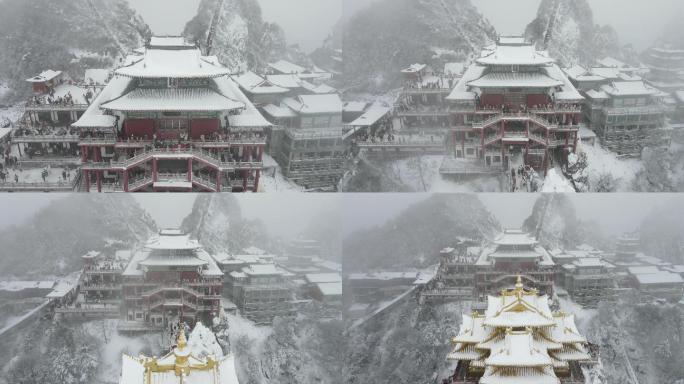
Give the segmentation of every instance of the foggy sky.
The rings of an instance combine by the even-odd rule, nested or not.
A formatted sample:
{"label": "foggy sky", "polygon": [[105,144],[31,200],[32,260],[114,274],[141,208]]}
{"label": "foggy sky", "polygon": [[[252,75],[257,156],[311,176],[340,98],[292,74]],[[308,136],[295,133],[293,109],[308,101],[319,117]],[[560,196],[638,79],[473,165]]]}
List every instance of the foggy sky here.
{"label": "foggy sky", "polygon": [[[235,197],[242,210],[243,217],[247,219],[259,219],[264,223],[271,235],[287,238],[297,237],[319,212],[340,211],[339,199],[336,195],[328,194],[236,194]],[[172,228],[180,226],[184,218],[190,214],[197,194],[134,194],[135,198],[157,223],[159,228]]]}
{"label": "foggy sky", "polygon": [[[572,194],[567,195],[574,204],[578,217],[584,221],[597,221],[608,235],[616,235],[637,230],[643,218],[655,208],[671,201],[684,202],[684,195],[670,194]],[[343,215],[344,237],[356,231],[372,228],[381,225],[397,216],[409,206],[430,197],[430,194],[360,194],[358,195],[344,195],[344,210]],[[525,220],[531,213],[533,205],[539,196],[534,194],[478,194],[478,197],[492,214],[496,217],[504,228],[520,228]]]}
{"label": "foggy sky", "polygon": [[[347,17],[378,0],[259,0],[265,20],[278,23],[284,29],[289,43],[298,44],[308,53],[320,45],[343,15]],[[612,25],[617,31],[622,44],[634,44],[636,48],[642,50],[649,47],[660,34],[663,25],[669,22],[675,12],[684,8],[681,0],[588,0],[594,12],[595,22],[602,25]],[[140,13],[156,34],[180,34],[186,22],[195,15],[200,0],[129,0],[132,6]],[[527,24],[534,19],[541,0],[470,0],[494,26],[501,35],[518,35],[523,33]]]}
{"label": "foggy sky", "polygon": [[[284,29],[289,44],[298,44],[308,53],[321,46],[322,42],[331,32],[333,27],[342,17],[342,0],[258,0],[262,8],[264,20],[277,23]],[[155,34],[180,34],[186,24],[196,13],[200,0],[128,0],[131,5],[139,12],[150,26]]]}
{"label": "foggy sky", "polygon": [[[648,48],[660,34],[664,25],[671,20],[676,11],[684,8],[682,0],[588,0],[594,14],[595,23],[602,25],[610,25],[615,28],[623,44],[633,43],[636,48],[642,50]],[[472,4],[479,8],[480,12],[491,22],[501,35],[522,35],[526,27],[535,17],[541,0],[471,0]],[[378,0],[345,0],[345,14],[357,11]]]}

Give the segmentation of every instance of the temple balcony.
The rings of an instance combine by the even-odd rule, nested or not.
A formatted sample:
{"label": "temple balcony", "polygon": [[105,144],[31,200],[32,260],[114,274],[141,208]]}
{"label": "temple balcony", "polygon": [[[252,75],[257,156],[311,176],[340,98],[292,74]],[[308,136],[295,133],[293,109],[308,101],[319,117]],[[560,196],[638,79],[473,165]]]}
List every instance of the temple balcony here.
{"label": "temple balcony", "polygon": [[89,106],[88,104],[49,104],[27,103],[24,110],[31,112],[39,112],[62,111],[77,111],[82,112],[86,111]]}
{"label": "temple balcony", "polygon": [[[557,105],[539,106],[527,106],[526,112],[534,114],[547,115],[577,113],[581,113],[582,109],[580,105],[572,104],[555,104]],[[449,107],[449,111],[453,113],[466,114],[481,114],[485,115],[487,114],[502,113],[502,106],[481,106],[453,105]],[[515,110],[516,114],[519,110]]]}
{"label": "temple balcony", "polygon": [[432,108],[412,109],[399,111],[396,116],[403,117],[448,117],[450,114],[446,107],[441,108],[437,107]]}
{"label": "temple balcony", "polygon": [[120,269],[116,268],[96,267],[94,268],[88,268],[84,269],[85,274],[88,275],[101,275],[99,274],[108,275],[119,275],[123,272],[123,268]]}
{"label": "temple balcony", "polygon": [[12,143],[15,144],[40,143],[79,143],[80,139],[79,135],[73,135],[69,134],[61,135],[43,135],[38,134],[34,135],[30,135],[16,136],[12,138]]}
{"label": "temple balcony", "polygon": [[154,148],[139,152],[134,156],[125,160],[104,162],[87,162],[82,164],[82,170],[89,171],[107,170],[114,171],[122,171],[134,168],[154,159],[159,160],[169,159],[167,160],[192,159],[211,167],[226,172],[261,170],[263,167],[263,162],[259,161],[233,161],[227,162],[221,160],[219,155],[205,150],[192,148]]}
{"label": "temple balcony", "polygon": [[86,291],[117,291],[121,290],[122,286],[121,284],[87,284],[87,283],[81,286],[81,290]]}
{"label": "temple balcony", "polygon": [[608,115],[639,115],[643,114],[650,115],[657,115],[666,113],[662,105],[656,104],[639,106],[629,107],[603,107],[604,112]]}
{"label": "temple balcony", "polygon": [[527,113],[502,113],[493,116],[483,121],[471,123],[472,129],[476,129],[478,130],[493,127],[498,128],[497,124],[509,122],[529,122],[550,131],[561,132],[578,132],[580,126],[572,124],[564,125],[550,122],[544,118],[538,115]]}
{"label": "temple balcony", "polygon": [[77,187],[78,182],[76,180],[69,182],[25,183],[15,183],[9,180],[5,182],[0,182],[0,191],[7,192],[73,192]]}
{"label": "temple balcony", "polygon": [[85,304],[79,307],[61,307],[55,308],[55,313],[62,314],[81,314],[85,316],[91,315],[92,316],[97,316],[118,315],[120,312],[120,307],[116,305],[109,305],[105,306]]}
{"label": "temple balcony", "polygon": [[[266,138],[237,138],[227,138],[222,140],[204,141],[193,140],[169,141],[174,145],[190,146],[191,147],[205,149],[203,148],[226,149],[242,146],[266,146]],[[110,138],[82,138],[76,141],[81,146],[113,146],[118,149],[140,149],[154,146],[153,140],[122,140],[112,137]],[[157,143],[163,143],[161,140]]]}
{"label": "temple balcony", "polygon": [[404,87],[401,92],[402,95],[423,95],[428,94],[447,95],[452,92],[450,88],[408,88]]}

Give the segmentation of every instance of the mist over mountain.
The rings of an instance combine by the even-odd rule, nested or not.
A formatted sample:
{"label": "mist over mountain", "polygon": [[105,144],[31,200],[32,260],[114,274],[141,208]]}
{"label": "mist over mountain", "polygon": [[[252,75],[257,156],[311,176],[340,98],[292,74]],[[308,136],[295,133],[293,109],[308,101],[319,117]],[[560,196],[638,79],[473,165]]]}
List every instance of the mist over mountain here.
{"label": "mist over mountain", "polygon": [[110,68],[117,64],[119,57],[129,51],[142,45],[151,33],[149,28],[138,14],[132,10],[126,0],[3,0],[0,15],[0,49],[0,83],[6,83],[12,90],[6,97],[12,100],[26,96],[30,90],[23,80],[48,69],[67,71],[75,80],[83,79],[85,68]]}
{"label": "mist over mountain", "polygon": [[287,45],[284,32],[277,24],[263,21],[261,9],[257,0],[235,0],[231,1],[217,0],[201,0],[196,17],[188,22],[185,28],[184,35],[194,41],[199,41],[204,47],[210,32],[210,26],[220,3],[224,3],[217,18],[219,22],[216,28],[212,54],[218,56],[220,62],[237,72],[249,69],[257,71],[263,70],[269,62],[282,58],[287,54]]}
{"label": "mist over mountain", "polygon": [[496,37],[495,30],[489,23],[468,0],[380,0],[354,15],[346,25],[344,36],[344,60],[345,72],[349,85],[362,90],[387,90],[401,84],[399,71],[414,63],[424,63],[433,65],[436,70],[441,70],[445,62],[465,59],[468,55],[479,52],[481,47]]}
{"label": "mist over mountain", "polygon": [[193,207],[191,214],[183,220],[181,227],[186,232],[197,238],[202,246],[211,253],[224,252],[238,254],[245,248],[253,246],[268,250],[273,244],[263,223],[255,220],[248,220],[244,218],[238,201],[232,194],[212,194],[198,196]]}
{"label": "mist over mountain", "polygon": [[454,244],[458,237],[466,237],[478,240],[490,239],[501,229],[498,222],[475,195],[457,194],[459,195],[436,195],[427,200],[411,206],[395,218],[379,227],[354,233],[344,240],[343,249],[345,268],[350,271],[397,268],[424,267],[438,263],[439,250]]}
{"label": "mist over mountain", "polygon": [[530,215],[523,223],[523,229],[535,235],[542,246],[552,249],[557,248],[564,249],[572,249],[584,243],[606,250],[611,244],[600,225],[593,221],[585,221],[578,217],[574,204],[565,194],[544,194],[539,197],[534,206]]}
{"label": "mist over mountain", "polygon": [[0,233],[0,274],[5,276],[30,277],[38,279],[42,276],[72,272],[80,268],[82,261],[80,257],[91,250],[112,252],[117,249],[129,249],[147,240],[157,229],[155,223],[136,202],[132,197],[124,195],[109,196],[103,195],[74,195],[55,201],[40,211],[30,220],[22,225],[9,228]]}
{"label": "mist over mountain", "polygon": [[684,204],[680,201],[673,201],[673,202],[657,207],[641,221],[640,232],[641,246],[643,251],[647,254],[657,257],[675,264],[680,264],[684,263],[684,226],[682,226],[682,212],[684,212]]}
{"label": "mist over mountain", "polygon": [[447,371],[451,363],[445,359],[451,348],[450,338],[458,334],[462,311],[466,311],[467,306],[456,303],[420,305],[412,298],[392,309],[380,319],[371,321],[349,332],[350,344],[354,346],[349,352],[349,368],[346,373],[349,383],[360,384],[364,383],[387,384],[393,383],[428,384],[439,383],[441,378],[448,376]]}
{"label": "mist over mountain", "polygon": [[600,26],[595,24],[592,9],[586,0],[542,0],[538,10],[537,16],[527,27],[525,33],[526,37],[537,44],[539,48],[544,48],[564,66],[571,66],[575,64],[593,65],[596,59],[600,59],[607,56],[622,57],[619,40],[616,32],[611,26]]}

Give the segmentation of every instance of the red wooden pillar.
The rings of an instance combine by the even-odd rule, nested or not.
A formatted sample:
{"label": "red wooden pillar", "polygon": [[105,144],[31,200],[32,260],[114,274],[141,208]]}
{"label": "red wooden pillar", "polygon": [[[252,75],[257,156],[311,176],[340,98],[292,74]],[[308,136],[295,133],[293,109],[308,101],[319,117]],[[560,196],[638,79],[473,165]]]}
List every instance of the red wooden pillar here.
{"label": "red wooden pillar", "polygon": [[258,157],[257,161],[260,162],[264,161],[263,160],[264,149],[265,149],[263,145],[261,146],[259,146],[258,153]]}
{"label": "red wooden pillar", "polygon": [[260,176],[261,170],[257,170],[256,173],[255,179],[254,192],[258,192],[259,190],[259,186]]}
{"label": "red wooden pillar", "polygon": [[188,175],[187,180],[188,182],[192,182],[193,178],[193,161],[191,157],[189,160],[188,158]]}
{"label": "red wooden pillar", "polygon": [[221,171],[219,170],[217,170],[216,175],[217,173],[216,180],[216,192],[222,192],[221,179]]}
{"label": "red wooden pillar", "polygon": [[87,163],[88,157],[88,152],[89,148],[87,146],[83,146],[81,149],[81,153],[82,163]]}
{"label": "red wooden pillar", "polygon": [[573,152],[575,152],[577,151],[578,139],[579,133],[580,132],[576,131],[574,137]]}
{"label": "red wooden pillar", "polygon": [[158,180],[158,163],[156,158],[153,158],[152,161],[152,180],[153,182],[157,182]]}
{"label": "red wooden pillar", "polygon": [[98,193],[101,193],[102,191],[102,171],[96,171],[97,189]]}
{"label": "red wooden pillar", "polygon": [[124,170],[123,173],[123,188],[124,192],[129,192],[129,177],[128,170]]}
{"label": "red wooden pillar", "polygon": [[480,133],[481,140],[482,142],[480,150],[480,159],[484,159],[484,127]]}
{"label": "red wooden pillar", "polygon": [[84,171],[84,176],[86,187],[86,192],[90,192],[90,171],[86,171],[88,170]]}
{"label": "red wooden pillar", "polygon": [[461,140],[462,152],[464,159],[465,157],[465,144],[466,132],[464,131],[462,132],[461,133]]}
{"label": "red wooden pillar", "polygon": [[503,119],[501,122],[501,131],[500,133],[502,137],[501,142],[501,157],[502,167],[504,163],[505,165],[505,160],[504,162],[505,156],[505,150],[504,141],[503,139],[505,135],[505,122]]}

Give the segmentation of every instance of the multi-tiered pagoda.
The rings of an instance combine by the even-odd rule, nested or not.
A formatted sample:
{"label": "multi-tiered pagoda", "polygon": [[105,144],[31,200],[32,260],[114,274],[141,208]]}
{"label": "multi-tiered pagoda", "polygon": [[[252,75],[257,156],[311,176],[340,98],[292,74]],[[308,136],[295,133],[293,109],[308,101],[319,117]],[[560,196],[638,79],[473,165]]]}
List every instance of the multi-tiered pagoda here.
{"label": "multi-tiered pagoda", "polygon": [[71,126],[79,130],[84,189],[102,191],[256,191],[259,185],[265,141],[264,128],[270,126],[230,77],[230,71],[219,63],[215,57],[203,56],[199,48],[179,37],[154,37],[140,53],[127,57],[126,65],[116,70],[113,78],[80,119]]}
{"label": "multi-tiered pagoda", "polygon": [[[452,132],[451,145],[455,159],[480,160],[486,168],[516,168],[523,163],[537,170],[547,170],[553,159],[566,162],[568,153],[574,152],[577,146],[579,125],[581,117],[581,103],[583,98],[547,52],[537,51],[535,47],[519,37],[501,37],[496,44],[485,49],[468,69],[447,98],[451,105]],[[475,172],[472,168],[463,172]]]}
{"label": "multi-tiered pagoda", "polygon": [[485,247],[479,257],[475,262],[476,274],[476,287],[477,295],[482,298],[505,287],[512,286],[517,276],[521,276],[528,283],[543,293],[551,295],[553,291],[553,286],[555,271],[555,263],[548,252],[539,244],[536,238],[521,230],[508,229],[501,234],[489,245]]}
{"label": "multi-tiered pagoda", "polygon": [[489,296],[487,310],[483,313],[464,314],[459,335],[452,339],[454,347],[447,359],[458,362],[454,374],[446,381],[450,383],[481,383],[488,384],[511,383],[536,383],[540,384],[583,383],[584,378],[579,365],[592,361],[587,340],[579,332],[575,324],[574,316],[563,312],[551,313],[548,296],[544,295],[540,296],[536,289],[525,289],[519,277],[514,289],[502,290],[499,296]]}
{"label": "multi-tiered pagoda", "polygon": [[214,260],[197,242],[179,230],[162,230],[159,235],[149,240],[144,249],[134,255],[122,275],[123,303],[123,312],[125,319],[120,324],[121,331],[147,330],[153,328],[161,328],[173,323],[184,322],[191,325],[201,320],[207,322],[220,313],[221,305],[222,282],[223,273]]}
{"label": "multi-tiered pagoda", "polygon": [[188,344],[183,327],[181,327],[177,340],[177,345],[171,352],[161,358],[144,356],[134,357],[127,355],[123,355],[122,370],[120,384],[235,384],[239,384],[236,371],[234,355],[230,354],[223,357],[212,356],[200,357],[195,355]]}

